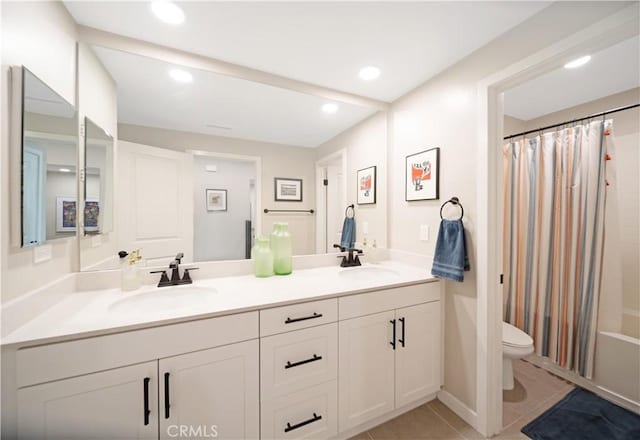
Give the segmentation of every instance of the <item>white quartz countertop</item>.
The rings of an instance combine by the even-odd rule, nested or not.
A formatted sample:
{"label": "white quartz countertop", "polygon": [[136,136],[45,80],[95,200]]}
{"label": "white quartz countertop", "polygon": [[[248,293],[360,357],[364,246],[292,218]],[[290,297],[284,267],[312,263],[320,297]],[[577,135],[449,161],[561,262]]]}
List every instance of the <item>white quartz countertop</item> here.
{"label": "white quartz countertop", "polygon": [[252,275],[234,276],[196,280],[191,285],[158,288],[154,286],[144,286],[134,291],[126,292],[119,289],[91,290],[67,294],[43,312],[2,338],[2,345],[16,344],[31,345],[56,342],[204,318],[257,310],[273,307],[431,281],[435,280],[426,267],[418,267],[390,260],[377,264],[365,264],[357,268],[323,267],[293,271],[292,275],[257,278]]}

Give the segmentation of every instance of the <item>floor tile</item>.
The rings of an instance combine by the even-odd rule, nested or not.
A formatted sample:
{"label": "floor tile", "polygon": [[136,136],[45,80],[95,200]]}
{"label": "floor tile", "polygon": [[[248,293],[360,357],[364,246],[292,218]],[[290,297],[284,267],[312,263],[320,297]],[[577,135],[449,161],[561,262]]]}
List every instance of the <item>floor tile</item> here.
{"label": "floor tile", "polygon": [[452,440],[464,440],[464,437],[459,433],[442,418],[438,415],[427,405],[423,405],[368,431],[373,440],[429,440],[433,439]]}
{"label": "floor tile", "polygon": [[480,439],[484,439],[484,436],[483,436],[470,426],[461,418],[439,400],[435,399],[427,404],[435,413],[441,417],[452,427],[466,439],[471,440]]}

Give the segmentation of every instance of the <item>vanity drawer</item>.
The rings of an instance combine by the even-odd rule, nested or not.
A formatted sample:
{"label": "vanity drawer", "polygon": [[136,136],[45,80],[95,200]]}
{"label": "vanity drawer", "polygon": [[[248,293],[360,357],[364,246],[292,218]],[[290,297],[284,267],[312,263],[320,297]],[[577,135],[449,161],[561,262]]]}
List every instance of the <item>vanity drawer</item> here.
{"label": "vanity drawer", "polygon": [[337,322],[320,326],[263,338],[260,342],[261,352],[261,395],[263,399],[268,399],[286,394],[314,385],[336,379],[337,375],[338,333]]}
{"label": "vanity drawer", "polygon": [[257,338],[258,334],[258,312],[243,313],[150,328],[20,349],[16,352],[17,381],[19,387],[81,375],[186,353]]}
{"label": "vanity drawer", "polygon": [[441,285],[439,281],[431,282],[389,289],[343,297],[339,299],[339,319],[343,320],[414,305],[439,300],[441,295],[440,293]]}
{"label": "vanity drawer", "polygon": [[337,396],[337,380],[329,382],[263,402],[261,406],[261,439],[303,439],[310,438],[317,439],[332,438],[336,436],[338,431]]}
{"label": "vanity drawer", "polygon": [[337,299],[333,298],[328,300],[316,301],[268,309],[260,311],[260,336],[266,336],[320,325],[337,321]]}

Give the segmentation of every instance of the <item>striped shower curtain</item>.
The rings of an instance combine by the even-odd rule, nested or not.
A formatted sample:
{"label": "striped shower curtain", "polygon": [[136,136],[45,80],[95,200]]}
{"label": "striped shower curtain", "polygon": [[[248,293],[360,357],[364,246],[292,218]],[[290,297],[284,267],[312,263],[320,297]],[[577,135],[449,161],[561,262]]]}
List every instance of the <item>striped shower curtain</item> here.
{"label": "striped shower curtain", "polygon": [[505,320],[533,336],[536,354],[549,358],[557,364],[588,378],[592,378],[604,239],[605,173],[606,143],[611,139],[612,120],[600,120],[527,139],[515,139],[504,145],[504,205],[503,234],[504,298],[503,309]]}

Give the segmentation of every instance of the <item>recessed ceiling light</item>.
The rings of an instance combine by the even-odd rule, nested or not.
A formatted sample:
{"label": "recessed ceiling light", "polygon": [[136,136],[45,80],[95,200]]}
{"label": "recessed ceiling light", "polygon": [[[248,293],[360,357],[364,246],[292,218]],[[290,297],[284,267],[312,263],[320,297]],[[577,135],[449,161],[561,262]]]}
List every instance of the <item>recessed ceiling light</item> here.
{"label": "recessed ceiling light", "polygon": [[68,168],[59,168],[59,172],[61,172],[68,173],[72,171]]}
{"label": "recessed ceiling light", "polygon": [[565,64],[564,67],[567,69],[572,69],[583,66],[591,60],[591,56],[590,55],[586,55],[586,56],[581,57]]}
{"label": "recessed ceiling light", "polygon": [[183,10],[175,4],[169,1],[158,0],[151,3],[151,7],[152,11],[156,16],[160,20],[166,23],[174,25],[180,24],[184,21],[185,17]]}
{"label": "recessed ceiling light", "polygon": [[379,77],[381,72],[380,73],[380,69],[374,66],[366,66],[361,69],[359,73],[359,77],[364,80],[367,81],[373,80]]}
{"label": "recessed ceiling light", "polygon": [[338,105],[334,103],[327,103],[322,106],[322,110],[326,113],[332,114],[337,112],[338,108]]}
{"label": "recessed ceiling light", "polygon": [[188,72],[180,69],[174,69],[170,70],[169,74],[175,81],[183,83],[188,83],[192,82],[193,78],[191,74],[191,73]]}

